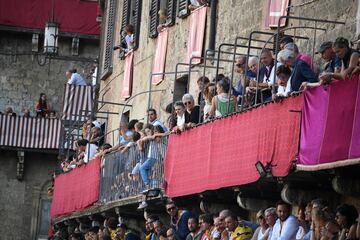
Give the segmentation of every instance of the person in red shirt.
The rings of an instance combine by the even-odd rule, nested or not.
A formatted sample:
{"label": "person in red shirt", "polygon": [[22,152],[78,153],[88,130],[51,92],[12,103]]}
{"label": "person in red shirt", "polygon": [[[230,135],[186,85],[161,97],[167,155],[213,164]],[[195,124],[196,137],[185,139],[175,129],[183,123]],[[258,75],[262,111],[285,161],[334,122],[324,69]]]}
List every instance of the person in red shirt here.
{"label": "person in red shirt", "polygon": [[47,102],[47,98],[45,93],[41,93],[40,96],[39,100],[36,106],[36,117],[46,117],[48,113],[49,115],[49,110]]}

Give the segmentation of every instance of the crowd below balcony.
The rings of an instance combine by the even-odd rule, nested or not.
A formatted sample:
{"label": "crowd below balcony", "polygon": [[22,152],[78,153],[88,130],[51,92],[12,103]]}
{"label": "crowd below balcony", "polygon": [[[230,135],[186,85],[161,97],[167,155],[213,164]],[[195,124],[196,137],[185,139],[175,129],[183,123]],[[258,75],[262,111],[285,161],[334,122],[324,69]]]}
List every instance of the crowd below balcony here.
{"label": "crowd below balcony", "polygon": [[[146,212],[145,217],[145,226],[138,226],[137,230],[128,228],[125,220],[121,218],[117,219],[112,217],[79,223],[75,225],[70,226],[65,230],[59,230],[54,234],[54,239],[87,240],[103,240],[107,239],[116,240],[139,240],[143,235],[145,240],[280,240],[354,240],[360,238],[360,224],[358,210],[352,205],[346,204],[342,204],[333,210],[327,201],[323,199],[315,199],[305,205],[293,206],[283,201],[278,201],[276,205],[263,210],[259,210],[256,215],[256,222],[243,219],[232,210],[225,209],[215,213],[208,212],[204,214],[200,214],[189,211],[185,209],[179,209],[175,203],[169,200],[165,205],[165,209],[168,214],[168,218],[160,218],[160,216]],[[292,215],[293,210],[296,206],[296,215]],[[142,229],[145,231],[138,231]]]}

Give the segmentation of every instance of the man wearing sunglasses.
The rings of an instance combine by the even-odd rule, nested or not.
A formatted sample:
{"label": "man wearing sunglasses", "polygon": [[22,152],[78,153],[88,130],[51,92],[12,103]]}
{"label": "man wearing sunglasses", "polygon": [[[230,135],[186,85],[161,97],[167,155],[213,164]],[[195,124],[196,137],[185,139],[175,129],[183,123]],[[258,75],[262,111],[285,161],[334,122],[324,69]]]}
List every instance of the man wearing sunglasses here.
{"label": "man wearing sunglasses", "polygon": [[185,210],[179,210],[175,204],[174,202],[170,202],[166,204],[166,210],[167,212],[170,216],[170,224],[174,234],[176,240],[185,240],[188,234],[189,234],[188,223],[188,219],[189,219],[191,215],[189,211]]}

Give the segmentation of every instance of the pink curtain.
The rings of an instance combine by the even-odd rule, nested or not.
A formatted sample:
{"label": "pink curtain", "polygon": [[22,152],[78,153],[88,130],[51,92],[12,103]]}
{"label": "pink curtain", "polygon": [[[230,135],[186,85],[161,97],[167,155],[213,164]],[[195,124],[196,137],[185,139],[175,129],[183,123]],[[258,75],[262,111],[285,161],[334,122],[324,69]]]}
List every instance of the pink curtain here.
{"label": "pink curtain", "polygon": [[360,157],[360,101],[359,97],[360,91],[359,76],[355,76],[351,79],[335,82],[328,86],[322,86],[308,90],[303,94],[304,102],[303,107],[301,139],[299,161],[300,164],[309,165],[315,165]]}
{"label": "pink curtain", "polygon": [[55,217],[66,214],[83,209],[89,206],[98,201],[99,196],[100,170],[100,158],[95,158],[87,164],[73,170],[67,173],[62,174],[58,175],[55,179],[54,190],[51,209],[50,215],[52,219]]}
{"label": "pink curtain", "polygon": [[[192,12],[190,16],[189,34],[188,43],[188,51],[186,56],[185,63],[190,63],[191,56],[192,57],[202,57],[203,44],[204,40],[204,36],[206,24],[206,16],[207,8],[205,7],[199,7]],[[191,64],[199,64],[201,61],[201,59],[193,59]]]}
{"label": "pink curtain", "polygon": [[271,164],[273,176],[287,176],[298,151],[300,124],[300,112],[289,112],[289,110],[301,110],[302,97],[288,98],[280,103],[272,103],[247,112],[231,116],[224,119],[212,122],[184,132],[179,135],[170,134],[164,167],[164,174],[166,182],[166,192],[168,196],[173,197],[187,195],[220,188],[250,183],[259,180],[259,174],[255,167],[255,162],[260,161],[265,165]]}
{"label": "pink curtain", "polygon": [[134,54],[131,50],[126,57],[124,67],[124,76],[123,80],[122,91],[121,96],[126,99],[130,97],[131,96],[132,88],[133,69],[133,58]]}
{"label": "pink curtain", "polygon": [[[155,54],[152,73],[163,73],[165,69],[166,54],[167,50],[168,32],[168,28],[164,28],[159,34],[157,38],[157,41]],[[157,85],[162,82],[165,76],[163,75],[154,75],[152,78],[152,84]]]}
{"label": "pink curtain", "polygon": [[[267,15],[265,19],[265,26],[268,27],[276,27],[278,26],[278,22],[281,16],[287,16],[287,9],[289,4],[289,0],[268,0],[269,2]],[[286,23],[286,19],[282,19],[280,25],[280,27],[284,27]]]}

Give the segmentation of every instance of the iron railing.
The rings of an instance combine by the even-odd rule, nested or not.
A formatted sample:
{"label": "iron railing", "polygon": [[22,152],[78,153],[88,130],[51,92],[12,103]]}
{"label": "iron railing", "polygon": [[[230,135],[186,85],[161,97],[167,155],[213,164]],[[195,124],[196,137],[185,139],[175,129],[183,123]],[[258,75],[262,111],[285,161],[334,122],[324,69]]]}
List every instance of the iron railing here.
{"label": "iron railing", "polygon": [[[150,142],[147,142],[143,151],[139,150],[138,146],[134,145],[124,152],[119,151],[108,154],[104,157],[101,169],[100,184],[100,193],[99,200],[101,203],[105,203],[138,195],[146,189],[139,172],[135,173],[134,169],[144,163],[149,152]],[[155,163],[150,170],[150,188],[162,188],[164,177],[164,162],[167,144],[167,137],[165,137],[152,140],[156,147],[156,154],[157,158]]]}

